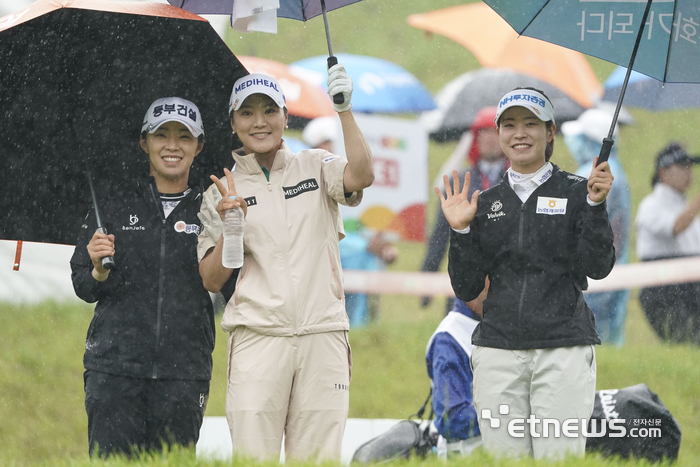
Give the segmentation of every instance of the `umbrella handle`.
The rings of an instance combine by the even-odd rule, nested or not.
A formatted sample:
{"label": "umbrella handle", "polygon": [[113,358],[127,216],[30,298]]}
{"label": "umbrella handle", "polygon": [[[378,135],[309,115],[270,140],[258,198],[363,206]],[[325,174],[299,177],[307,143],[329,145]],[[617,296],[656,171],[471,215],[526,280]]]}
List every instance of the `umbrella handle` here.
{"label": "umbrella handle", "polygon": [[612,138],[607,137],[603,139],[601,149],[598,157],[597,166],[604,162],[608,160],[614,141]]}
{"label": "umbrella handle", "polygon": [[[115,265],[114,258],[111,256],[106,256],[102,258],[101,259],[101,263],[103,268],[107,270],[111,270],[113,269]],[[101,226],[96,229],[96,231],[102,233],[106,235],[108,234],[107,229],[103,226]]]}
{"label": "umbrella handle", "polygon": [[[337,64],[338,64],[338,61],[336,56],[332,55],[327,58],[327,65],[328,69]],[[333,96],[333,102],[336,104],[343,104],[344,102],[344,98],[342,94],[338,93]]]}

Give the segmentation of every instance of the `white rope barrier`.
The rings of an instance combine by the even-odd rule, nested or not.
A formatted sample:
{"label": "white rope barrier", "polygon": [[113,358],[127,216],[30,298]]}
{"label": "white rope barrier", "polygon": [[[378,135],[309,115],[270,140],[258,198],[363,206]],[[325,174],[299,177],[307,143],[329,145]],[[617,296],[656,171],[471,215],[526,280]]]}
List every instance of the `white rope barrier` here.
{"label": "white rope barrier", "polygon": [[[589,287],[587,292],[600,292],[650,286],[656,286],[677,283],[700,281],[700,257],[634,263],[615,266],[609,275],[603,280],[589,280]],[[371,271],[344,270],[345,292],[352,293],[387,294],[426,296],[450,296],[454,294],[447,273],[405,272]]]}

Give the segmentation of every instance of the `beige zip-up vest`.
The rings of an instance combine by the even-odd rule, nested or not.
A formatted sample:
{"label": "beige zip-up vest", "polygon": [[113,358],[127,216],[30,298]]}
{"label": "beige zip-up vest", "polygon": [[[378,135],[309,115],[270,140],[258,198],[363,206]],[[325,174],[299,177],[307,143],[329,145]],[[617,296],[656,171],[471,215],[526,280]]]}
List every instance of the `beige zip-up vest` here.
{"label": "beige zip-up vest", "polygon": [[[362,191],[356,192],[346,199],[343,187],[343,176],[347,160],[323,150],[305,150],[295,155],[284,144],[275,157],[268,183],[265,175],[252,154],[243,156],[232,153],[236,164],[233,173],[237,192],[248,204],[244,235],[244,262],[238,277],[235,292],[225,309],[221,328],[229,332],[239,326],[245,326],[261,335],[290,336],[349,329],[343,289],[343,277],[338,246],[338,241],[345,236],[338,203],[356,207],[362,199]],[[199,236],[198,253],[200,260],[215,243],[204,230]],[[208,191],[217,202],[221,197],[216,186],[212,185]],[[205,207],[201,212],[208,217]]]}

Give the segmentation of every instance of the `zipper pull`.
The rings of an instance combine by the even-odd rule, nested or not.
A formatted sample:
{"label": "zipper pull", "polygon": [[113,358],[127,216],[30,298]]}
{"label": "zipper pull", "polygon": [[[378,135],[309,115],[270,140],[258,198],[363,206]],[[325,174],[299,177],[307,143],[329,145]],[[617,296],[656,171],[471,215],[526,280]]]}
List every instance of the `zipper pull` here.
{"label": "zipper pull", "polygon": [[270,183],[268,180],[267,185],[268,191],[271,192],[272,190],[272,188]]}

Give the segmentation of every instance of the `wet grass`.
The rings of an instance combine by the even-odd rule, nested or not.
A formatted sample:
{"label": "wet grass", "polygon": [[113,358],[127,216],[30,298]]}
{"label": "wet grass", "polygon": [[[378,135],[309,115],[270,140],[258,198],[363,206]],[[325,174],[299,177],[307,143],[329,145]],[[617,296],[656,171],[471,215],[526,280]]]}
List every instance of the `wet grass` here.
{"label": "wet grass", "polygon": [[[92,313],[90,305],[43,303],[30,306],[0,304],[0,343],[0,465],[4,466],[101,465],[87,460],[86,418],[83,404],[82,359],[85,333]],[[437,299],[426,309],[420,308],[416,297],[383,296],[381,319],[367,327],[352,330],[350,336],[354,360],[350,407],[350,418],[406,418],[418,409],[426,397],[429,385],[424,362],[425,344],[444,313],[443,299]],[[678,466],[693,466],[700,455],[700,369],[700,349],[688,346],[663,344],[656,339],[643,317],[636,300],[631,300],[627,329],[627,344],[621,348],[603,346],[597,347],[598,389],[620,388],[644,382],[657,394],[678,420],[684,433]],[[211,395],[206,416],[224,416],[226,336],[218,330]],[[190,451],[183,450],[168,455],[142,459],[135,463],[113,460],[104,465],[184,466],[224,464],[197,462]],[[470,460],[459,465],[535,465],[526,461],[513,464],[486,458],[478,458],[478,462]],[[593,458],[560,465],[621,465]],[[264,465],[241,460],[232,465]]]}
{"label": "wet grass", "polygon": [[[0,304],[0,465],[12,467],[37,466],[174,466],[273,465],[238,458],[230,462],[208,462],[196,459],[192,450],[183,450],[129,461],[117,458],[107,461],[90,461],[87,456],[86,417],[83,404],[82,358],[85,335],[92,313],[91,305],[43,303],[29,306]],[[383,296],[381,319],[366,328],[351,330],[354,364],[350,406],[350,417],[385,418],[404,418],[416,411],[426,397],[429,385],[424,362],[425,343],[444,314],[444,299],[436,299],[427,309],[419,308],[417,297]],[[465,3],[461,0],[426,1],[422,0],[366,0],[329,14],[335,52],[372,55],[394,61],[416,75],[433,93],[453,78],[479,66],[472,54],[450,40],[436,35],[431,38],[406,23],[407,15]],[[644,382],[655,391],[681,424],[683,436],[678,466],[696,466],[700,455],[700,348],[662,344],[649,328],[633,291],[628,314],[625,347],[597,347],[598,389],[620,388]],[[630,183],[634,213],[643,196],[649,193],[655,155],[670,139],[684,141],[693,154],[700,150],[700,112],[694,110],[657,113],[631,109],[636,125],[623,128],[617,146]],[[310,56],[328,53],[321,18],[304,23],[288,20],[280,21],[278,35],[229,33],[227,42],[236,55],[255,55],[288,63]],[[224,416],[226,339],[218,328],[217,343],[208,416]],[[431,185],[442,163],[456,147],[455,143],[429,143],[428,210],[429,226],[434,218],[436,202]],[[401,255],[392,270],[417,271],[424,252],[424,244],[399,244]],[[447,465],[504,466],[539,466],[532,460],[516,461],[495,459],[479,454],[467,459],[451,461]],[[589,456],[584,460],[566,460],[545,465],[582,467],[599,466],[648,465]],[[566,170],[576,170],[561,137],[557,136],[553,161]],[[615,66],[596,59],[589,59],[597,76],[603,81]],[[407,466],[432,466],[445,465],[434,459],[398,462]],[[689,193],[698,193],[696,184]]]}

